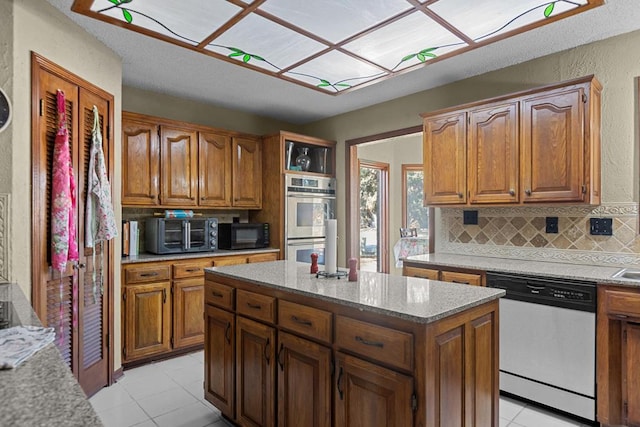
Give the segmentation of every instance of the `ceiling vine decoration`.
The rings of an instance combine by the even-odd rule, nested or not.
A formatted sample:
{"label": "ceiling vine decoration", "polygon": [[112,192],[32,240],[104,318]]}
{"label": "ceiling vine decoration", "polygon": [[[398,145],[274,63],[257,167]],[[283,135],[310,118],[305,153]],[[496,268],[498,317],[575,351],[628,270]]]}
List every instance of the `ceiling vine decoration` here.
{"label": "ceiling vine decoration", "polygon": [[309,2],[294,0],[220,0],[204,2],[193,0],[74,0],[73,11],[230,62],[329,94],[338,94],[392,77],[573,15],[603,4],[603,0],[477,0],[473,2],[462,0],[328,0]]}

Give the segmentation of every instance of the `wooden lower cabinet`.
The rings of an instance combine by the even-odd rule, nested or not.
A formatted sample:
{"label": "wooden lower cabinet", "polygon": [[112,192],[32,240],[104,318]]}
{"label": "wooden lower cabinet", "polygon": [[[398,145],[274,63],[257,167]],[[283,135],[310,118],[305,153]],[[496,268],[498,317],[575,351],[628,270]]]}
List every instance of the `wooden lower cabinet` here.
{"label": "wooden lower cabinet", "polygon": [[243,426],[263,426],[268,427],[275,426],[275,351],[276,333],[274,328],[237,315],[236,336],[236,388],[237,422]]}
{"label": "wooden lower cabinet", "polygon": [[205,323],[203,313],[205,306],[204,279],[204,269],[216,265],[227,265],[277,260],[278,252],[196,258],[187,260],[148,262],[125,264],[123,268],[124,285],[123,290],[123,363],[127,368],[130,363],[138,364],[201,347],[205,341]]}
{"label": "wooden lower cabinet", "polygon": [[597,382],[597,420],[604,426],[621,426],[640,427],[640,289],[628,287],[598,286],[597,338],[597,364],[596,368]]}
{"label": "wooden lower cabinet", "polygon": [[319,427],[331,427],[331,378],[332,352],[329,348],[285,332],[280,332],[278,337],[277,372],[278,381],[277,418],[279,427],[294,427],[298,426]]}
{"label": "wooden lower cabinet", "polygon": [[415,267],[403,266],[403,275],[409,277],[414,277],[423,278],[431,280],[439,280],[440,271],[436,269],[420,268]]}
{"label": "wooden lower cabinet", "polygon": [[197,278],[193,279],[186,279],[174,281],[173,288],[173,348],[182,348],[203,343],[204,331],[204,322],[202,322],[202,315],[204,304],[204,287],[202,278]]}
{"label": "wooden lower cabinet", "polygon": [[134,359],[170,350],[171,346],[171,301],[170,297],[171,285],[169,281],[132,285],[126,286],[124,295],[125,307],[125,358]]}
{"label": "wooden lower cabinet", "polygon": [[205,398],[214,405],[223,413],[231,418],[235,418],[235,368],[235,314],[226,311],[207,304],[205,311],[206,334],[205,339],[206,344],[204,349],[206,362],[204,388],[205,386]]}
{"label": "wooden lower cabinet", "polygon": [[334,394],[334,423],[335,427],[348,426],[389,427],[413,426],[413,408],[414,386],[412,377],[391,370],[339,352],[336,355],[336,386]]}

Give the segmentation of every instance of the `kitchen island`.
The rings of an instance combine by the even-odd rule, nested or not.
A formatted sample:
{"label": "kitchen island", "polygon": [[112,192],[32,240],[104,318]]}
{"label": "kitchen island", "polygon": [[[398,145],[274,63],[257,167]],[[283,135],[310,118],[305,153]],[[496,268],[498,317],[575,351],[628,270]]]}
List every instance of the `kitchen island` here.
{"label": "kitchen island", "polygon": [[280,426],[345,426],[350,425],[387,426],[498,425],[498,298],[505,294],[500,290],[359,271],[359,280],[351,283],[345,278],[327,278],[309,273],[309,265],[286,261],[208,268],[205,272],[205,398],[221,410],[224,416],[240,425]]}

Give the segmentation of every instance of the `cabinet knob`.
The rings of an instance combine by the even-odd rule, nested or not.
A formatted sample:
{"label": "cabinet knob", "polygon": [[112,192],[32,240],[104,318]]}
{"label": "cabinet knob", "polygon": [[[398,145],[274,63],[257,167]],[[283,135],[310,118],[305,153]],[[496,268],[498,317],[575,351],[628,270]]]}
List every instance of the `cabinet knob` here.
{"label": "cabinet knob", "polygon": [[463,198],[463,193],[459,192],[457,194],[459,198]]}
{"label": "cabinet knob", "polygon": [[157,195],[153,194],[148,197],[151,199],[156,199]]}
{"label": "cabinet knob", "polygon": [[528,190],[525,190],[525,194],[528,196],[531,196],[532,193],[530,189],[526,189]]}
{"label": "cabinet knob", "polygon": [[194,197],[190,197],[190,200],[196,200],[196,198]]}
{"label": "cabinet knob", "polygon": [[514,189],[510,189],[509,192],[509,193],[511,196],[515,196],[515,191]]}
{"label": "cabinet knob", "polygon": [[206,200],[206,197],[201,197],[201,200],[204,201]]}

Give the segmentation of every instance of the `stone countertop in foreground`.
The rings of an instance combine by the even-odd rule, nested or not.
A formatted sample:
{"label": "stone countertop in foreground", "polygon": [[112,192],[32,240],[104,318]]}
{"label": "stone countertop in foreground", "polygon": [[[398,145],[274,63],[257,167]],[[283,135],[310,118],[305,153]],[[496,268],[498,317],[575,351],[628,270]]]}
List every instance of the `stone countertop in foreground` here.
{"label": "stone countertop in foreground", "polygon": [[[8,370],[0,370],[0,426],[45,426],[90,427],[103,425],[69,368],[64,362],[53,342],[39,351],[16,368]],[[14,284],[0,284],[0,300],[11,301],[21,324],[42,326],[18,285]]]}
{"label": "stone countertop in foreground", "polygon": [[620,271],[622,267],[572,264],[556,262],[536,261],[490,257],[441,253],[434,253],[407,257],[405,260],[413,264],[422,264],[426,267],[437,266],[474,269],[494,272],[531,275],[578,280],[592,281],[602,284],[616,285],[634,287],[640,287],[640,282],[622,278],[614,278],[613,275]]}
{"label": "stone countertop in foreground", "polygon": [[419,323],[430,323],[493,300],[505,295],[504,290],[472,286],[362,271],[358,271],[358,282],[349,282],[345,276],[339,279],[320,277],[309,273],[310,265],[291,261],[276,261],[261,263],[205,268],[205,278],[211,278],[211,273],[224,277],[236,279],[257,285],[307,296],[345,305],[366,311],[388,315]]}

